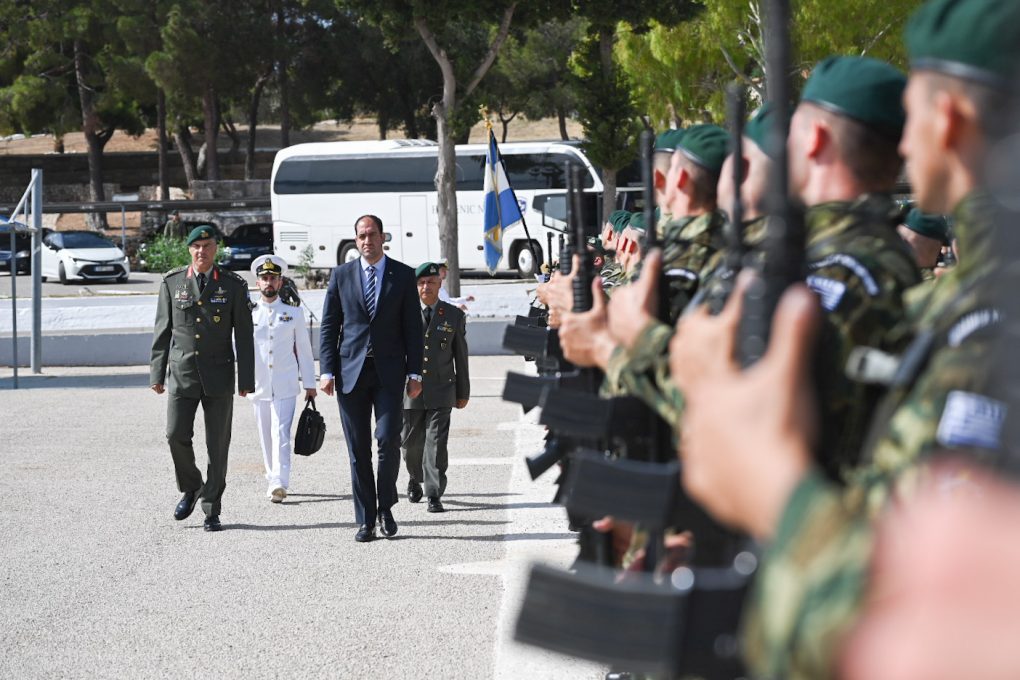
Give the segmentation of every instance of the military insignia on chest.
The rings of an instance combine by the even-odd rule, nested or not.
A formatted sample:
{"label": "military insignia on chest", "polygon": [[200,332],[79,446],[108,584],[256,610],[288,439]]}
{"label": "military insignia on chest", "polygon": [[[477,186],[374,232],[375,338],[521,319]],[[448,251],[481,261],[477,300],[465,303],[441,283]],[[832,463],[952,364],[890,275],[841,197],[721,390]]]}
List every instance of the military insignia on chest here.
{"label": "military insignia on chest", "polygon": [[454,330],[453,326],[448,323],[450,322],[443,320],[439,325],[437,329],[442,332],[452,333]]}
{"label": "military insignia on chest", "polygon": [[176,288],[173,296],[175,301],[180,303],[183,302],[191,302],[192,300],[191,292],[184,286],[179,286],[181,287]]}
{"label": "military insignia on chest", "polygon": [[212,304],[226,304],[227,300],[226,292],[224,288],[220,287],[210,295],[209,302]]}
{"label": "military insignia on chest", "polygon": [[289,314],[285,313],[282,314],[282,315],[278,317],[279,322],[284,323],[292,321],[294,317]]}

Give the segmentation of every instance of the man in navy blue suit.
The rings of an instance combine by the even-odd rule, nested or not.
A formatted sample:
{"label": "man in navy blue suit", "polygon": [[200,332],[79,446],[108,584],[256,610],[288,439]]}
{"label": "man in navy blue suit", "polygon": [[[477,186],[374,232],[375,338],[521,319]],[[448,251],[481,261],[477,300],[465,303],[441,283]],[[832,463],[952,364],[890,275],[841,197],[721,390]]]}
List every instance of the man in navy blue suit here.
{"label": "man in navy blue suit", "polygon": [[[383,222],[375,215],[365,215],[355,222],[356,244],[362,257],[336,267],[331,274],[324,304],[320,334],[320,388],[327,396],[336,393],[351,466],[356,519],[359,529],[354,540],[365,543],[374,539],[376,520],[380,521],[383,537],[392,537],[398,530],[390,508],[398,501],[396,482],[399,471],[403,392],[413,399],[421,393],[421,373],[423,358],[422,321],[415,284],[415,270],[383,254]],[[378,443],[378,477],[373,476],[371,420],[374,409],[376,423],[375,437]]]}

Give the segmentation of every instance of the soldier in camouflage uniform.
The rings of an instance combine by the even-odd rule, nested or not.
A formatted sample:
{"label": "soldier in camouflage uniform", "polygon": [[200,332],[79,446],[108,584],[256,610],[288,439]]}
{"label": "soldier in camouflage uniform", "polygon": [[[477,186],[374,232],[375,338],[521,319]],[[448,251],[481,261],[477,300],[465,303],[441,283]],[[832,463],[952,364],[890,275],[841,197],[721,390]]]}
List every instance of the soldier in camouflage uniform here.
{"label": "soldier in camouflage uniform", "polygon": [[[217,242],[216,230],[208,226],[198,226],[190,233],[187,242],[192,258],[192,265],[175,269],[164,275],[159,294],[150,365],[150,386],[158,395],[168,390],[167,437],[174,463],[178,488],[184,494],[173,512],[176,520],[188,518],[201,496],[205,531],[220,531],[220,500],[224,490],[231,430],[236,357],[237,395],[244,396],[255,390],[253,325],[247,286],[243,277],[214,265]],[[194,419],[200,403],[205,415],[208,466],[205,483],[196,464],[192,443]]]}
{"label": "soldier in camouflage uniform", "polygon": [[[675,341],[673,371],[689,401],[684,424],[699,435],[684,442],[685,465],[704,483],[688,490],[712,511],[770,541],[759,575],[747,624],[748,657],[757,675],[780,678],[834,678],[838,654],[863,605],[874,538],[872,519],[893,500],[908,502],[932,454],[946,452],[982,457],[999,451],[1006,406],[987,391],[994,371],[992,335],[1000,317],[987,283],[1004,261],[991,242],[990,200],[980,191],[988,152],[1009,128],[1003,121],[1020,58],[1020,4],[1010,0],[930,0],[912,16],[905,33],[912,74],[904,97],[908,119],[900,149],[908,160],[908,173],[922,211],[952,214],[963,260],[954,270],[910,294],[906,311],[916,339],[891,374],[891,389],[872,422],[861,462],[844,491],[833,485],[807,458],[810,424],[800,408],[804,393],[798,386],[807,366],[798,356],[811,332],[808,311],[800,291],[791,292],[778,312],[769,354],[751,372],[723,366],[703,342],[726,346],[734,328],[729,310],[715,320],[702,315],[685,319],[678,335],[698,339],[701,350]],[[939,483],[944,491],[965,486],[967,479],[940,472]],[[706,404],[731,397],[726,414],[715,412]],[[753,488],[757,498],[737,508],[733,503]],[[753,422],[741,420],[753,403],[757,412]],[[737,468],[742,474],[722,475]]]}
{"label": "soldier in camouflage uniform", "polygon": [[[892,352],[902,350],[910,336],[897,328],[904,312],[903,294],[919,281],[917,269],[895,231],[899,212],[887,194],[893,189],[899,166],[895,151],[904,115],[897,105],[905,80],[893,67],[872,59],[843,57],[827,59],[817,66],[806,86],[791,128],[791,148],[795,150],[792,186],[809,206],[805,216],[808,283],[819,295],[826,315],[815,374],[822,420],[821,459],[830,478],[840,480],[840,470],[855,460],[861,446],[865,426],[882,390],[847,378],[843,369],[852,350],[858,346],[873,346]],[[641,397],[671,422],[676,422],[683,405],[682,395],[669,383],[667,350],[673,328],[660,322],[647,322],[630,349],[616,353],[610,363],[610,374],[627,392]],[[824,151],[827,166],[849,180],[841,183],[830,177],[820,181],[817,166],[811,170],[812,153],[804,145],[821,125],[835,144]],[[748,124],[749,149],[762,153],[765,129],[759,117]],[[844,145],[867,138],[873,153],[864,155]],[[757,222],[745,230],[745,241],[760,240],[763,223]],[[891,159],[891,166],[879,174],[870,167],[883,159]],[[809,183],[825,187],[823,194],[809,187]]]}

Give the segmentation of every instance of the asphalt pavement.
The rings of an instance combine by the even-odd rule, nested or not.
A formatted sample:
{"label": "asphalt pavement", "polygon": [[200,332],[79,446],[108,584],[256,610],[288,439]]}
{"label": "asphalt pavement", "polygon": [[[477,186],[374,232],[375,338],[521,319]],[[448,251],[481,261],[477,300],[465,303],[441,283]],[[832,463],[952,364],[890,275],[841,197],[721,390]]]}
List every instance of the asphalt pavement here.
{"label": "asphalt pavement", "polygon": [[[174,522],[171,512],[179,496],[164,435],[166,399],[147,390],[147,367],[46,368],[43,375],[21,374],[21,389],[12,390],[11,369],[0,366],[0,450],[5,468],[0,480],[0,538],[5,550],[0,566],[4,605],[0,614],[0,677],[65,678],[295,677],[310,678],[601,678],[605,669],[520,646],[510,640],[529,564],[535,559],[566,566],[576,551],[562,509],[551,505],[552,475],[533,483],[524,469],[523,455],[538,450],[543,430],[499,397],[507,370],[523,370],[523,361],[513,357],[471,357],[473,396],[467,409],[454,412],[450,441],[451,464],[445,514],[432,514],[405,499],[407,475],[402,469],[398,484],[402,498],[393,511],[400,528],[395,539],[356,544],[349,466],[335,403],[323,397],[318,402],[327,424],[326,444],[316,455],[293,461],[291,493],[281,506],[268,503],[251,407],[245,399],[235,398],[230,467],[222,514],[225,532],[204,533],[200,509],[186,521]],[[204,428],[198,417],[195,438],[202,469]]]}

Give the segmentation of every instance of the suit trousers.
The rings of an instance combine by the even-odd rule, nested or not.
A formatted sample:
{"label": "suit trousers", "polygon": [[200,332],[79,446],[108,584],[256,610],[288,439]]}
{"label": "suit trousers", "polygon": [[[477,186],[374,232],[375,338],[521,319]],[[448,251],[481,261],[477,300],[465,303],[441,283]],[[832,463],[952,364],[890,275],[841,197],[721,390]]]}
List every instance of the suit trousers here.
{"label": "suit trousers", "polygon": [[262,399],[253,401],[256,424],[264,460],[268,485],[267,494],[271,496],[272,491],[277,488],[289,489],[292,445],[291,440],[292,423],[297,401],[297,396],[278,399]]}
{"label": "suit trousers", "polygon": [[[381,384],[372,358],[367,358],[353,390],[347,394],[337,391],[342,425],[350,460],[356,520],[358,524],[376,524],[377,510],[388,510],[398,501],[396,482],[399,472],[401,423],[402,419],[402,389],[392,390]],[[374,412],[376,422],[375,437],[378,449],[378,478],[373,473],[371,419]]]}
{"label": "suit trousers", "polygon": [[403,418],[402,449],[406,469],[412,480],[420,483],[424,481],[424,496],[429,497],[442,497],[447,484],[448,454],[448,439],[450,426],[451,408],[438,408],[436,409],[405,409]]}
{"label": "suit trousers", "polygon": [[[200,398],[192,398],[181,395],[168,394],[167,438],[174,464],[178,488],[181,492],[200,491],[203,512],[208,516],[220,514],[221,498],[225,489],[229,447],[231,436],[233,395],[211,396],[203,394]],[[208,464],[205,484],[195,462],[193,443],[195,414],[200,403],[203,410],[206,433]]]}

